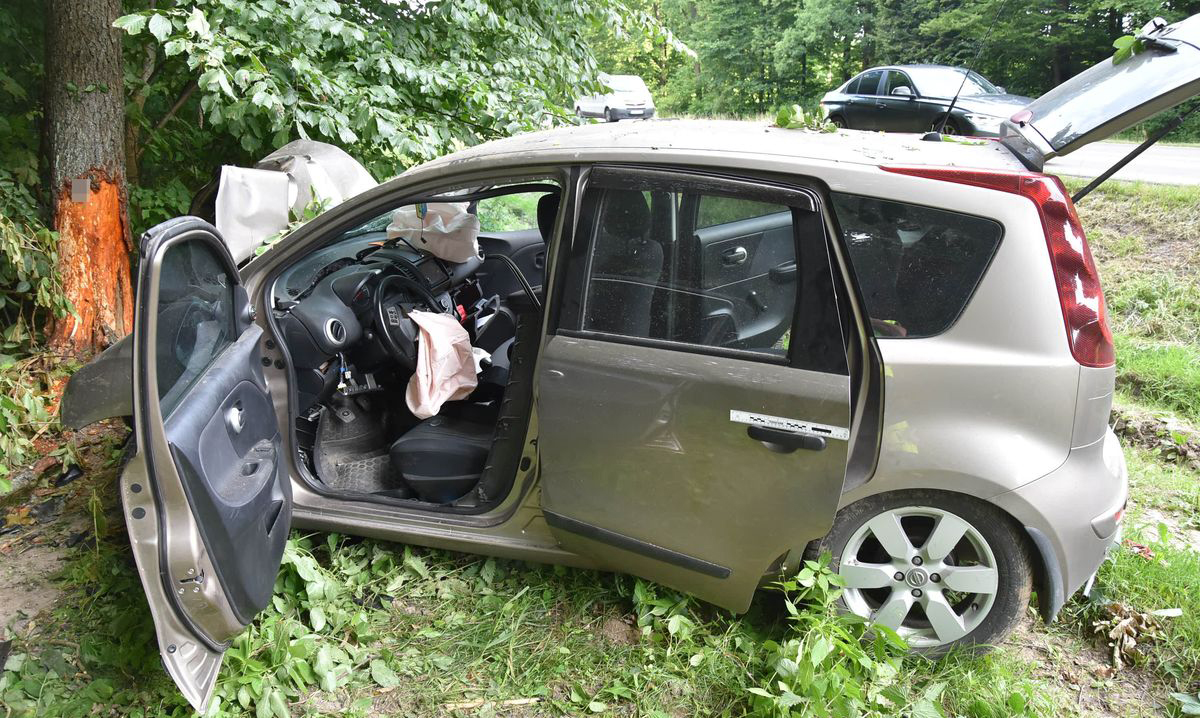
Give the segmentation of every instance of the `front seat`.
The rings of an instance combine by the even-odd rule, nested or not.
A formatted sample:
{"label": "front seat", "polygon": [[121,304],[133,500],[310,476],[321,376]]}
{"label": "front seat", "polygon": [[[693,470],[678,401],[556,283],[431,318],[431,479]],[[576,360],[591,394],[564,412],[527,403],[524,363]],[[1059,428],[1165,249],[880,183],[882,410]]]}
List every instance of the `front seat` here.
{"label": "front seat", "polygon": [[592,276],[588,292],[585,328],[590,330],[639,337],[649,337],[652,299],[663,267],[663,249],[660,244],[647,238],[651,223],[651,213],[643,193],[632,190],[609,190],[604,198],[601,225],[594,252]]}
{"label": "front seat", "polygon": [[495,423],[485,423],[464,418],[439,414],[423,421],[394,442],[389,451],[392,464],[421,500],[441,504],[453,502],[470,492],[477,484],[484,470],[492,441]]}

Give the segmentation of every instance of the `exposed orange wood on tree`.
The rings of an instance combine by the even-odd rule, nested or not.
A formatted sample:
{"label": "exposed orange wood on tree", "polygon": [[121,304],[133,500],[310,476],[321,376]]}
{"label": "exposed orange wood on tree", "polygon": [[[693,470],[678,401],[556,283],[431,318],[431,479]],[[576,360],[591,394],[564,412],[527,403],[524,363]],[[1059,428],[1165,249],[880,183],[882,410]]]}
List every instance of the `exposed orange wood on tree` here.
{"label": "exposed orange wood on tree", "polygon": [[69,184],[61,188],[55,200],[56,229],[59,233],[60,272],[65,296],[74,304],[77,316],[70,316],[55,322],[49,344],[60,352],[76,354],[89,348],[106,346],[132,330],[134,299],[132,294],[129,257],[132,250],[119,186],[101,172],[93,172],[87,203],[73,202]]}

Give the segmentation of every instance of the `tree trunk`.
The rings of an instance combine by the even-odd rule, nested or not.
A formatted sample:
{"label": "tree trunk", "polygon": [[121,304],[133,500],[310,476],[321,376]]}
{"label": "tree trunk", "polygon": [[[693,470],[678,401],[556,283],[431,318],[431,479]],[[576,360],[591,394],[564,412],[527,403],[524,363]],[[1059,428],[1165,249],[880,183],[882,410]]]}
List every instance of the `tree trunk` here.
{"label": "tree trunk", "polygon": [[99,350],[132,330],[133,302],[130,273],[131,240],[126,206],[123,72],[120,35],[111,25],[121,12],[121,0],[48,0],[46,7],[46,123],[55,230],[59,232],[59,269],[66,296],[75,307],[76,315],[56,322],[50,332],[50,347],[66,354],[82,355]]}

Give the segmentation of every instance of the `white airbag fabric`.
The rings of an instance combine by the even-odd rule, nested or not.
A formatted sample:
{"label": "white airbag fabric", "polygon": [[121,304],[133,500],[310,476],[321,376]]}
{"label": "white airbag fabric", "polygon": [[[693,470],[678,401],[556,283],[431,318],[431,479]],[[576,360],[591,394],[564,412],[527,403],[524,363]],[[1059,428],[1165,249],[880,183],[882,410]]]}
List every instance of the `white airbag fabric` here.
{"label": "white airbag fabric", "polygon": [[478,217],[467,212],[468,203],[422,203],[402,207],[394,211],[391,223],[387,228],[388,239],[403,238],[419,249],[425,250],[439,258],[452,263],[461,263],[469,261],[479,256],[478,237],[480,226]]}
{"label": "white airbag fabric", "polygon": [[222,166],[215,206],[216,227],[237,264],[252,256],[255,250],[264,240],[286,228],[289,221],[289,178],[287,174],[268,170]]}
{"label": "white airbag fabric", "polygon": [[409,409],[417,418],[425,419],[436,415],[446,401],[465,399],[477,386],[476,367],[468,332],[450,315],[413,310],[409,315],[419,328],[417,364],[406,391],[406,402]]}

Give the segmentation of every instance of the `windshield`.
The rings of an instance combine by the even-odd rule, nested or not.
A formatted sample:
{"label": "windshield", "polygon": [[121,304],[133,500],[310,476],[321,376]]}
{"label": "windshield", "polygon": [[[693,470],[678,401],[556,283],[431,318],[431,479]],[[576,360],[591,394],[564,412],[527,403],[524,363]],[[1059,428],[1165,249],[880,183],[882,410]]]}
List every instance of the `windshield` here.
{"label": "windshield", "polygon": [[609,76],[603,80],[611,89],[617,92],[643,92],[647,89],[642,79],[636,76]]}
{"label": "windshield", "polygon": [[[944,67],[946,68],[909,68],[908,72],[912,77],[920,94],[926,96],[950,98],[958,94],[963,96],[997,94],[1001,94],[999,90],[987,80],[975,72],[971,72],[964,83],[963,79],[964,69]],[[960,84],[963,90],[959,93]]]}

